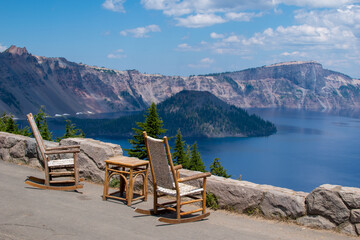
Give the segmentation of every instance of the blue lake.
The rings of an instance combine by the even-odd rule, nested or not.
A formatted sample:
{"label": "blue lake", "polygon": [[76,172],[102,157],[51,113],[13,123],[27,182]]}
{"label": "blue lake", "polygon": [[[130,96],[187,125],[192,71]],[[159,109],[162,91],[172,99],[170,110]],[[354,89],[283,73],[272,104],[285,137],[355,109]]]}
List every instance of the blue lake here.
{"label": "blue lake", "polygon": [[[207,169],[215,158],[220,158],[221,164],[227,169],[227,173],[232,175],[233,179],[238,179],[240,175],[245,180],[260,184],[266,184],[293,189],[293,190],[309,192],[318,186],[326,183],[354,187],[360,187],[360,119],[333,115],[327,113],[296,111],[264,110],[250,110],[277,125],[278,133],[269,137],[255,138],[217,138],[185,139],[187,144],[193,145],[193,141],[197,141],[200,153]],[[96,138],[100,140],[119,144],[124,148],[131,148],[127,139]]]}

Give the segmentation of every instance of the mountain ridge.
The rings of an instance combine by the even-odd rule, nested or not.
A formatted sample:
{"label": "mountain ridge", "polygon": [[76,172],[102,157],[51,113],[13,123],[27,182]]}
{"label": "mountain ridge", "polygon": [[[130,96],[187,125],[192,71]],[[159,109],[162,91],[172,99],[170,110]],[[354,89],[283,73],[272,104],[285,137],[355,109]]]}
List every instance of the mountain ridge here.
{"label": "mountain ridge", "polygon": [[43,104],[51,115],[67,113],[72,114],[88,111],[98,113],[124,111],[139,111],[148,107],[152,102],[159,103],[183,90],[208,91],[227,103],[244,108],[286,108],[312,110],[328,110],[350,108],[360,108],[360,80],[352,78],[344,74],[322,68],[321,64],[313,61],[277,63],[272,65],[230,72],[185,77],[181,76],[168,76],[157,74],[143,74],[136,70],[126,70],[122,71],[71,62],[64,58],[50,58],[32,55],[24,48],[12,46],[0,54],[0,109],[22,117],[29,112],[36,112]]}

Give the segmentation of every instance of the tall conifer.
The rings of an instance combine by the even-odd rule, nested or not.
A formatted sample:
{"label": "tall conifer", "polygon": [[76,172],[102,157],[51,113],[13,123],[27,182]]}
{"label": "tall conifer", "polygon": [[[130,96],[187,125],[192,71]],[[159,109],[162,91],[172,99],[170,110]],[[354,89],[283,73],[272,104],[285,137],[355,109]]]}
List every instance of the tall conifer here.
{"label": "tall conifer", "polygon": [[182,137],[180,129],[178,129],[177,134],[175,138],[175,144],[173,156],[173,160],[174,164],[180,164],[184,167],[183,163],[184,164],[186,156],[184,148],[185,143],[186,142],[182,140]]}
{"label": "tall conifer", "polygon": [[45,140],[51,141],[52,139],[52,132],[49,131],[47,123],[47,119],[46,119],[49,115],[44,112],[45,107],[43,106],[41,106],[39,110],[38,114],[35,114],[34,118],[37,126],[42,137]]}
{"label": "tall conifer", "polygon": [[220,162],[219,158],[215,158],[213,162],[210,166],[210,170],[211,174],[218,176],[224,177],[227,178],[231,177],[231,175],[229,175],[226,173],[226,169],[224,169]]}
{"label": "tall conifer", "polygon": [[191,153],[190,166],[190,170],[205,172],[205,167],[204,163],[201,158],[201,156],[197,149],[197,143],[195,142],[192,147]]}
{"label": "tall conifer", "polygon": [[163,122],[158,115],[156,105],[155,103],[152,103],[144,116],[146,121],[136,123],[139,128],[133,128],[134,133],[133,138],[128,141],[132,145],[132,149],[124,149],[127,151],[128,155],[132,157],[136,157],[140,159],[147,159],[147,154],[143,135],[143,131],[146,131],[148,136],[155,138],[160,138],[161,135],[167,131],[163,127]]}

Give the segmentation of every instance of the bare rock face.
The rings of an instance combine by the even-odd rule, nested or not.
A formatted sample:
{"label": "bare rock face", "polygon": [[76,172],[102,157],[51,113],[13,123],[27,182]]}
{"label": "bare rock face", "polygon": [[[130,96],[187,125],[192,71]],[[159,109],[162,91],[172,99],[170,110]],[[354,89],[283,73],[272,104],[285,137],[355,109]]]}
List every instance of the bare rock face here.
{"label": "bare rock face", "polygon": [[321,216],[314,216],[308,215],[310,216],[304,216],[297,219],[297,223],[302,225],[314,228],[327,229],[334,229],[336,226],[337,225],[333,223],[327,219]]}
{"label": "bare rock face", "polygon": [[274,189],[266,192],[263,200],[260,206],[262,211],[265,216],[273,218],[290,218],[295,219],[302,216],[306,215],[305,197],[307,195],[294,192],[290,193],[290,194],[285,191],[277,190]]}
{"label": "bare rock face", "polygon": [[312,191],[306,198],[306,201],[308,210],[308,214],[313,215],[320,215],[325,217],[337,224],[343,223],[349,220],[350,216],[350,211],[340,197],[338,192],[341,188],[340,186],[326,185],[321,185],[321,186]]}

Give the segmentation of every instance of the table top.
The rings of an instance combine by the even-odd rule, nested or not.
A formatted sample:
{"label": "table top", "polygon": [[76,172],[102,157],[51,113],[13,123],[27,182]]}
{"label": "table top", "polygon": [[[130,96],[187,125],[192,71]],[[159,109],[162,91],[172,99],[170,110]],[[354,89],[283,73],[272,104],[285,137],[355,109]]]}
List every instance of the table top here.
{"label": "table top", "polygon": [[106,163],[116,165],[120,165],[126,167],[134,167],[143,166],[149,164],[149,161],[141,160],[135,157],[119,156],[115,156],[105,160]]}

